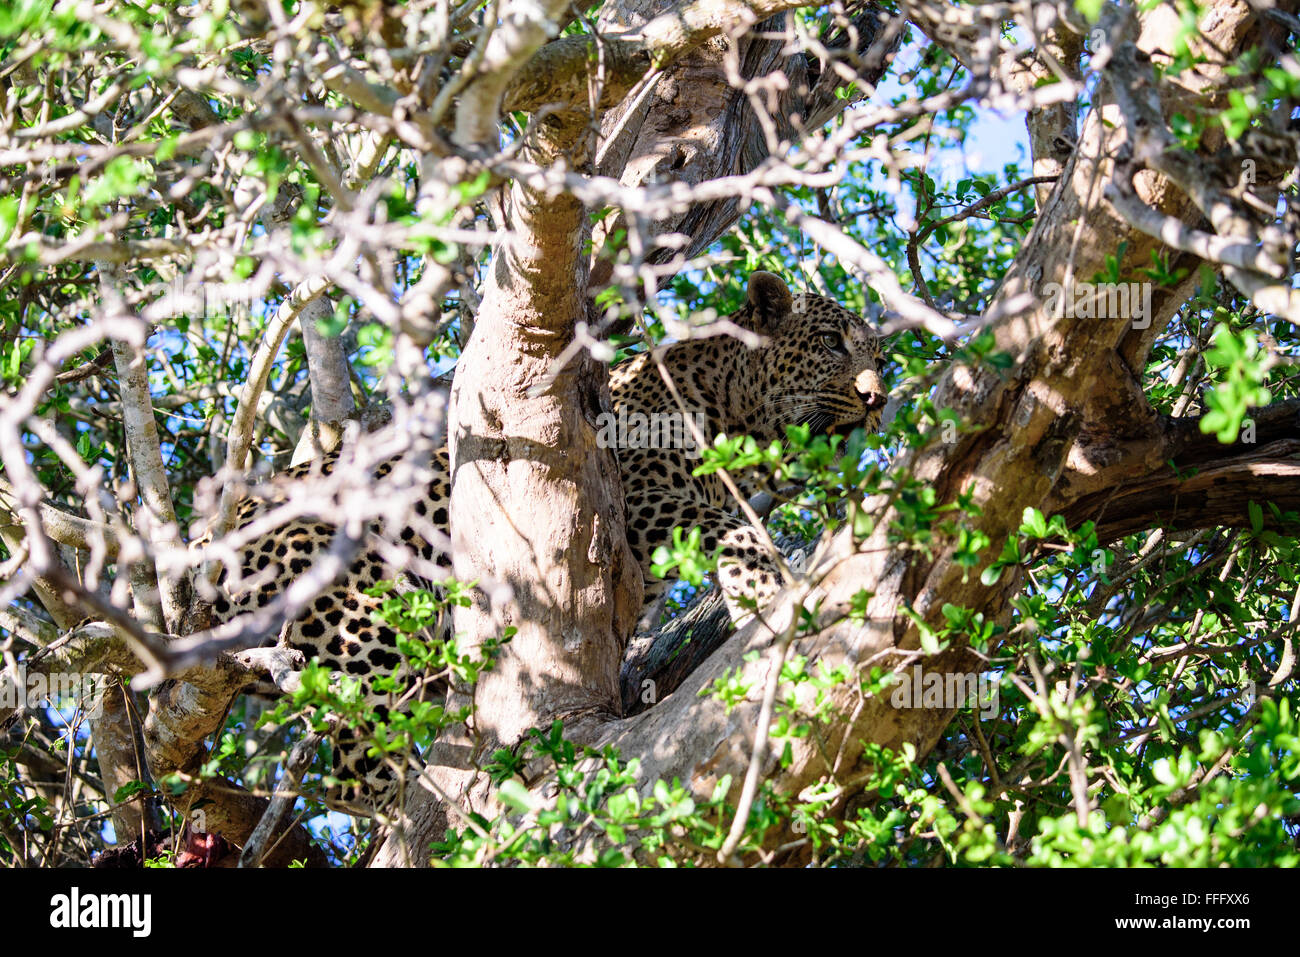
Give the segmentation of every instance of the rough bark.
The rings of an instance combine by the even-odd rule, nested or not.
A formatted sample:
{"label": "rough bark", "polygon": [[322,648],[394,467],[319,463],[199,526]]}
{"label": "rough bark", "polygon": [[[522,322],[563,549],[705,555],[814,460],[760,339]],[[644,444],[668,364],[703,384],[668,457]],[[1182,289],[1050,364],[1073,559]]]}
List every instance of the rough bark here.
{"label": "rough bark", "polygon": [[[203,742],[223,726],[232,699],[253,683],[249,670],[225,658],[214,667],[196,668],[176,680],[166,682],[150,696],[150,713],[143,732],[151,769],[160,781],[176,773],[188,784],[182,794],[169,800],[187,822],[204,832],[220,835],[237,847],[242,847],[253,834],[271,802],[223,779],[205,778],[197,774],[209,753]],[[262,859],[267,866],[286,866],[294,861],[305,860],[309,866],[325,866],[324,853],[312,843],[306,829],[292,821],[279,825],[269,843],[277,846]]]}
{"label": "rough bark", "polygon": [[[511,238],[495,250],[473,336],[458,364],[452,390],[449,435],[453,488],[449,515],[456,577],[481,584],[472,606],[454,609],[455,631],[467,637],[462,647],[474,654],[511,627],[517,632],[473,691],[474,716],[468,734],[437,741],[429,767],[436,789],[454,801],[477,809],[489,806],[491,793],[473,766],[497,747],[515,745],[529,729],[560,719],[568,726],[597,725],[619,711],[619,664],[642,599],[639,571],[625,540],[623,505],[614,453],[597,445],[596,417],[610,407],[604,367],[585,354],[557,370],[557,363],[584,311],[586,211],[572,195],[546,196],[519,184],[509,193]],[[537,148],[541,160],[584,155],[586,134],[579,124],[552,122]],[[445,810],[424,791],[416,795],[406,827],[425,833],[445,821]],[[405,863],[413,848],[400,833],[376,855],[376,867]]]}
{"label": "rough bark", "polygon": [[101,714],[91,721],[95,752],[104,786],[104,794],[110,808],[117,842],[121,843],[157,830],[160,822],[156,807],[147,790],[138,792],[124,801],[117,801],[116,794],[121,787],[137,781],[148,784],[152,781],[145,759],[139,724],[127,703],[127,692],[120,684],[114,683],[104,692],[100,702]]}

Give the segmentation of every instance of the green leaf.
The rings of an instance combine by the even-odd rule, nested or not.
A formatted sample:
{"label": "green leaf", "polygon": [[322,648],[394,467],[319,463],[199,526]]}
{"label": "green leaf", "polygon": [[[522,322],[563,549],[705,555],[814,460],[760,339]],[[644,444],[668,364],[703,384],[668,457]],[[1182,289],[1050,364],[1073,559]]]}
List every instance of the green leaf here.
{"label": "green leaf", "polygon": [[1047,537],[1047,523],[1041,511],[1032,507],[1025,507],[1023,514],[1020,530],[1021,534],[1036,538]]}
{"label": "green leaf", "polygon": [[19,199],[15,196],[0,197],[0,244],[7,242],[13,232],[16,225],[19,206]]}
{"label": "green leaf", "polygon": [[121,786],[115,791],[113,800],[115,804],[119,804],[123,803],[139,792],[151,790],[148,785],[138,780],[133,780]]}
{"label": "green leaf", "polygon": [[501,800],[519,812],[528,812],[536,807],[536,801],[532,794],[516,779],[510,778],[503,782],[499,788],[498,795]]}
{"label": "green leaf", "polygon": [[1216,329],[1210,349],[1205,352],[1205,360],[1217,382],[1216,387],[1205,394],[1206,413],[1198,423],[1202,434],[1214,434],[1222,444],[1229,444],[1236,441],[1250,408],[1264,406],[1271,402],[1271,393],[1264,385],[1268,375],[1265,357],[1259,348],[1253,330],[1239,334],[1224,324]]}
{"label": "green leaf", "polygon": [[1104,0],[1075,0],[1074,5],[1076,10],[1090,23],[1095,23],[1099,20]]}

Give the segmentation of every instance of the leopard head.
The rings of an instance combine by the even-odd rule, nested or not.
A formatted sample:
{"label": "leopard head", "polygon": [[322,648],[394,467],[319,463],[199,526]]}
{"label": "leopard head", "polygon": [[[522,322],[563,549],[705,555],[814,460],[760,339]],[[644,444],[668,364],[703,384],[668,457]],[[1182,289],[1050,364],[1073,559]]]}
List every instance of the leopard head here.
{"label": "leopard head", "polygon": [[881,376],[882,353],[880,337],[864,319],[829,298],[812,294],[793,296],[785,282],[771,273],[759,271],[750,276],[746,306],[732,317],[736,323],[762,335],[767,343],[751,351],[747,364],[750,381],[735,383],[746,408],[741,414],[754,436],[784,437],[785,426],[807,424],[814,434],[846,434],[859,426],[874,432],[879,426],[887,395]]}

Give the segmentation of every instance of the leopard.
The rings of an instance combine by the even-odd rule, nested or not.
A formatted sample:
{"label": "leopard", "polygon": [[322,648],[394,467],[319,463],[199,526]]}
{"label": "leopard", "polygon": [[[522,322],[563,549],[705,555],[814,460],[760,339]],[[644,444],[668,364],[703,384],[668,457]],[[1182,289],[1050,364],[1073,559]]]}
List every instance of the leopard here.
{"label": "leopard", "polygon": [[[788,426],[808,425],[810,434],[846,434],[858,427],[875,432],[888,399],[881,376],[881,339],[864,319],[826,296],[803,294],[795,298],[784,281],[770,272],[757,271],[750,276],[745,307],[727,317],[735,327],[761,337],[764,344],[752,349],[732,336],[710,336],[672,344],[658,357],[647,351],[614,368],[610,377],[614,407],[624,420],[681,415],[682,432],[689,416],[695,426],[684,438],[682,450],[655,448],[651,442],[617,450],[624,496],[628,507],[627,538],[644,574],[646,606],[655,607],[674,582],[652,575],[650,566],[656,549],[670,541],[674,527],[700,528],[703,551],[718,555],[718,581],[732,620],[740,624],[773,600],[781,585],[777,561],[763,533],[748,521],[719,472],[697,475],[699,441],[710,442],[718,435],[747,435],[760,444],[786,439]],[[749,469],[734,476],[737,489],[745,499],[771,488],[765,472]],[[680,402],[670,397],[663,375],[674,381]]]}
{"label": "leopard", "polygon": [[[795,296],[782,278],[764,270],[750,274],[743,305],[714,326],[736,333],[695,336],[635,354],[614,366],[610,375],[611,415],[619,422],[673,422],[669,443],[614,432],[612,443],[626,505],[626,541],[642,572],[646,609],[656,608],[674,583],[653,573],[655,550],[671,542],[674,528],[700,528],[702,549],[717,556],[716,578],[733,621],[740,625],[771,602],[782,586],[778,561],[765,534],[746,519],[735,496],[718,473],[696,474],[702,445],[721,435],[747,435],[762,443],[785,438],[787,426],[808,426],[810,434],[846,434],[854,429],[877,430],[888,397],[882,378],[882,338],[869,322],[830,297],[806,293]],[[367,683],[377,675],[397,675],[397,689],[370,695],[375,712],[384,721],[415,680],[397,650],[398,633],[377,616],[383,601],[379,583],[404,580],[407,587],[420,586],[375,549],[364,549],[347,570],[273,640],[330,669]],[[299,518],[240,549],[238,576],[220,575],[212,612],[217,625],[270,602],[289,582],[305,573],[333,540],[336,528],[327,521]],[[364,737],[344,728],[334,742],[334,786],[325,803],[346,813],[367,814],[391,800],[402,771],[370,754]],[[449,535],[450,463],[445,445],[433,454],[432,479],[413,507],[418,520],[398,530],[397,540],[416,555],[450,574],[450,559],[430,542],[429,527]],[[275,502],[248,498],[238,506],[237,522],[243,528]],[[766,487],[765,475],[733,472],[737,492],[747,497]],[[335,455],[280,473],[288,480],[331,469]]]}

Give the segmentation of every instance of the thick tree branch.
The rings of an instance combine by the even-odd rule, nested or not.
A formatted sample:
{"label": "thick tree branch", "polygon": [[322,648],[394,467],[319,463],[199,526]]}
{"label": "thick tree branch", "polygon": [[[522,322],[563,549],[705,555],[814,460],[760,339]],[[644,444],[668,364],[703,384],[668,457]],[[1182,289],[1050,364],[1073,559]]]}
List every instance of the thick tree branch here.
{"label": "thick tree branch", "polygon": [[[123,424],[135,482],[145,511],[137,514],[137,523],[144,539],[157,549],[180,549],[182,545],[156,424],[144,349],[115,339],[111,345],[122,398]],[[152,568],[139,581],[147,587],[147,578],[156,580],[165,630],[175,633],[178,629],[188,603],[188,580],[182,576],[163,575],[160,579]],[[111,314],[123,315],[125,308],[113,268],[101,263],[101,289]],[[152,600],[145,593],[135,595],[137,601]]]}
{"label": "thick tree branch", "polygon": [[227,447],[226,464],[230,474],[223,489],[219,512],[212,530],[213,537],[218,537],[230,529],[242,489],[238,477],[245,465],[252,442],[253,430],[260,397],[266,387],[274,360],[291,326],[309,303],[324,292],[329,283],[323,277],[314,277],[298,284],[286,298],[268,324],[263,340],[254,357],[231,425]]}
{"label": "thick tree branch", "polygon": [[[101,545],[107,557],[113,559],[117,558],[119,543],[118,533],[112,526],[75,515],[44,502],[38,506],[43,531],[54,542],[74,548],[88,550]],[[13,487],[6,481],[0,479],[0,521],[17,526],[16,503]]]}
{"label": "thick tree branch", "polygon": [[350,368],[341,331],[333,335],[324,335],[317,324],[333,317],[333,304],[327,296],[321,296],[305,305],[299,318],[312,390],[311,426],[303,433],[291,463],[295,465],[335,448],[342,437],[342,426],[355,410]]}

